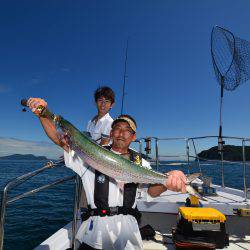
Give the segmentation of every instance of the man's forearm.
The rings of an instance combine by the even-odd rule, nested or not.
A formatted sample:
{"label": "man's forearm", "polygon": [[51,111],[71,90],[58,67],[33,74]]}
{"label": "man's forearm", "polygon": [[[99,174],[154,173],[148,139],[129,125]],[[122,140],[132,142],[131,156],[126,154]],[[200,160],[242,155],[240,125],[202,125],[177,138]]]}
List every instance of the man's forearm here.
{"label": "man's forearm", "polygon": [[68,152],[69,150],[68,144],[67,143],[65,139],[61,138],[59,138],[55,125],[53,121],[47,117],[42,117],[41,114],[41,107],[43,108],[42,110],[46,109],[47,107],[47,102],[43,99],[39,98],[35,98],[31,97],[30,99],[29,97],[27,104],[30,109],[39,119],[42,125],[44,130],[47,135],[53,142],[61,147]]}

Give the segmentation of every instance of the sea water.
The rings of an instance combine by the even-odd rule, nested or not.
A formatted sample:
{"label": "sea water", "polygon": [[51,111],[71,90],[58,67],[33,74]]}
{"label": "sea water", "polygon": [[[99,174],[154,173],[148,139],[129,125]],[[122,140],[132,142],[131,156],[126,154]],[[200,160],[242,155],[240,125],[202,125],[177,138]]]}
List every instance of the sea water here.
{"label": "sea water", "polygon": [[[10,250],[15,249],[32,249],[47,238],[56,231],[72,220],[73,213],[74,189],[74,181],[72,180],[37,193],[33,195],[10,204],[7,206],[5,226],[4,249]],[[40,168],[47,162],[23,160],[0,160],[0,167],[1,171],[0,180],[0,190],[2,191],[6,183],[10,180],[16,177]],[[53,169],[49,169],[25,182],[10,192],[10,197],[13,197],[19,194],[49,183],[67,176],[72,176],[74,173],[66,167],[57,167]]]}
{"label": "sea water", "polygon": [[[69,181],[38,193],[13,203],[7,206],[5,226],[4,249],[10,250],[19,249],[32,249],[38,245],[52,234],[72,220],[73,216],[74,186],[74,181]],[[0,176],[0,189],[1,191],[8,181],[16,177],[42,167],[47,162],[24,160],[0,160],[1,175]],[[10,198],[19,194],[52,182],[63,177],[70,176],[74,174],[71,170],[61,166],[53,169],[49,169],[19,186],[10,193]],[[225,180],[225,185],[239,189],[243,189],[243,164],[224,164]],[[185,162],[178,162],[176,165],[171,162],[166,162],[158,168],[160,172],[167,172],[176,169],[182,170],[187,174],[189,170],[192,172],[199,172],[199,167],[195,161],[188,166]],[[212,181],[216,184],[221,184],[221,165],[207,162],[201,162],[201,171],[208,176],[213,176]],[[250,187],[250,177],[249,173],[250,165],[247,165],[247,186]]]}

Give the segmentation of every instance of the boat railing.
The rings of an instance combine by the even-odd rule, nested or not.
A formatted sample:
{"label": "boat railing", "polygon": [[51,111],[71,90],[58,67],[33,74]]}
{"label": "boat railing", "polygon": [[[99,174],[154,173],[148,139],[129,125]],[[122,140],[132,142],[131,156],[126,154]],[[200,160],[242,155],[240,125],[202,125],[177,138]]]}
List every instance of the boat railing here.
{"label": "boat railing", "polygon": [[12,203],[41,191],[62,183],[67,182],[65,181],[75,180],[75,187],[74,210],[74,215],[72,225],[72,237],[71,246],[74,250],[76,245],[75,240],[77,220],[77,213],[79,206],[79,197],[81,186],[81,182],[80,178],[76,175],[70,176],[55,180],[51,183],[44,185],[32,190],[23,193],[16,196],[12,198],[8,198],[9,192],[21,184],[25,182],[35,176],[36,176],[44,171],[55,167],[64,165],[64,160],[60,160],[55,162],[49,161],[41,168],[18,177],[8,182],[5,186],[3,190],[2,196],[0,218],[1,218],[0,223],[0,250],[4,249],[3,248],[4,238],[4,229],[6,210],[7,206]]}
{"label": "boat railing", "polygon": [[[241,146],[242,160],[238,162],[225,160],[223,156],[223,151],[218,150],[219,156],[220,154],[220,159],[213,160],[200,157],[198,150],[198,145],[202,144],[201,140],[202,141],[209,140],[216,140],[217,143],[220,136],[204,136],[200,137],[192,137],[186,138],[182,137],[168,138],[150,137],[146,137],[140,138],[136,140],[139,146],[139,151],[153,166],[154,164],[159,172],[159,167],[166,165],[166,159],[170,159],[181,160],[185,162],[188,166],[187,171],[189,174],[191,171],[191,165],[195,162],[197,165],[202,176],[203,174],[201,166],[201,162],[208,161],[212,163],[216,163],[221,165],[221,177],[220,175],[221,182],[221,186],[225,188],[225,180],[224,163],[233,164],[237,163],[243,165],[243,185],[245,200],[247,199],[247,180],[246,171],[247,165],[250,165],[250,163],[246,161],[246,144],[250,142],[250,138],[237,137],[229,136],[223,136],[222,140],[223,144],[227,141],[236,141]],[[182,145],[183,152],[171,154],[161,153],[160,142],[171,142],[175,141],[181,141]],[[164,153],[168,150],[164,149]],[[209,149],[207,147],[202,149]]]}
{"label": "boat railing", "polygon": [[[161,165],[165,165],[161,158],[184,159],[187,164],[189,174],[191,171],[191,166],[194,162],[198,165],[201,175],[203,175],[200,161],[204,161],[207,160],[214,163],[221,162],[221,184],[224,188],[224,163],[236,163],[231,161],[227,161],[222,158],[220,161],[216,160],[206,159],[199,156],[198,148],[197,147],[198,141],[208,139],[218,139],[218,136],[202,136],[204,137],[178,138],[164,138],[152,137],[140,138],[136,142],[139,146],[139,152],[148,159],[151,163],[156,165],[157,171]],[[59,179],[53,182],[29,191],[9,199],[8,198],[8,192],[26,181],[48,169],[62,165],[63,161],[59,161],[57,162],[48,162],[41,168],[18,177],[8,182],[3,191],[1,206],[0,237],[0,250],[3,250],[4,234],[4,228],[6,209],[7,205],[43,190],[70,180],[75,180],[75,193],[74,210],[73,214],[74,216],[72,224],[72,236],[71,245],[72,249],[76,249],[76,238],[77,212],[79,208],[79,200],[80,191],[82,186],[80,177],[77,175],[67,177]],[[242,148],[242,161],[238,163],[243,164],[243,178],[245,201],[247,198],[246,166],[250,164],[250,163],[246,161],[246,143],[250,143],[250,138],[224,136],[222,141],[229,140],[239,140]],[[171,142],[176,141],[184,143],[184,153],[172,154],[161,154],[159,143],[163,141]],[[154,147],[152,147],[151,143],[155,143]],[[146,147],[142,148],[145,143]]]}

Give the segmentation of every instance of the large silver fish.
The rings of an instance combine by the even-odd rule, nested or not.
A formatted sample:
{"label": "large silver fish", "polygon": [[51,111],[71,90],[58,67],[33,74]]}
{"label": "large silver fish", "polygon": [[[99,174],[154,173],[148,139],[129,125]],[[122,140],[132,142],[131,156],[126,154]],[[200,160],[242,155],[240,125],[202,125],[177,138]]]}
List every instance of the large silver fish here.
{"label": "large silver fish", "polygon": [[[58,128],[66,135],[69,142],[70,148],[77,152],[84,161],[93,168],[114,179],[119,182],[130,183],[161,184],[166,185],[166,183],[168,176],[166,175],[136,164],[125,158],[106,149],[95,142],[88,136],[84,133],[81,132],[76,128],[69,122],[62,117],[54,115],[47,109],[40,107],[42,115],[46,116],[52,119],[55,123]],[[187,182],[187,191],[198,197],[199,195]]]}

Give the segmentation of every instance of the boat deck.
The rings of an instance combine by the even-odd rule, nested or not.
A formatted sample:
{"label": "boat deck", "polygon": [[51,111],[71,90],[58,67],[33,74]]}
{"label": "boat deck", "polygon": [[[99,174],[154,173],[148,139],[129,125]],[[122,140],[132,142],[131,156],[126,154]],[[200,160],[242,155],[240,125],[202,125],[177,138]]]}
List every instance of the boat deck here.
{"label": "boat deck", "polygon": [[[63,228],[58,231],[40,245],[39,246],[34,249],[36,250],[64,250],[70,247],[71,229],[71,223],[69,223]],[[143,245],[145,250],[170,250],[175,249],[175,247],[173,243],[171,234],[163,234],[163,236],[160,232],[156,232],[155,240],[146,241],[146,240],[143,241]],[[246,250],[250,249],[250,236],[246,236],[246,235],[241,237],[234,235],[230,235],[229,239],[230,241],[229,246],[223,249],[232,250]]]}
{"label": "boat deck", "polygon": [[[167,213],[174,214],[178,213],[178,208],[181,206],[185,206],[185,202],[189,195],[187,194],[178,193],[171,191],[167,190],[166,192],[162,193],[160,197],[152,198],[145,193],[147,193],[146,189],[141,189],[141,195],[137,201],[139,211],[152,212]],[[211,196],[206,196],[207,201],[200,201],[201,206],[206,207],[212,207],[219,210],[226,215],[234,215],[233,210],[237,208],[243,208],[250,207],[250,200],[245,200],[244,191],[231,188],[226,188],[228,187],[222,188],[221,186],[213,185],[217,192],[217,195]]]}
{"label": "boat deck", "polygon": [[[152,249],[156,250],[165,249],[175,249],[172,239],[171,233],[172,227],[176,227],[176,219],[179,207],[185,205],[185,202],[188,195],[174,192],[169,190],[163,193],[160,197],[154,198],[149,197],[145,188],[141,189],[140,196],[137,200],[138,208],[142,213],[142,217],[140,227],[149,224],[158,232],[155,237],[155,240],[148,241],[144,241],[144,249]],[[223,213],[227,216],[226,229],[229,235],[230,243],[229,247],[225,248],[231,250],[239,249],[244,250],[250,249],[250,217],[241,217],[233,215],[233,208],[250,207],[249,200],[245,201],[244,192],[240,190],[229,188],[224,188],[214,185],[217,191],[217,195],[206,197],[208,201],[200,201],[201,205],[205,207],[214,207]],[[64,250],[70,247],[71,233],[71,223],[70,223],[58,231],[35,249],[38,250],[44,250],[48,249],[53,250]],[[80,225],[80,220],[78,220],[78,228]]]}
{"label": "boat deck", "polygon": [[[167,234],[162,237],[161,235],[156,235],[155,240],[156,241],[150,240],[152,241],[144,241],[144,250],[170,250],[175,249],[175,247],[172,241],[171,236],[170,234]],[[227,247],[223,249],[232,250],[249,250],[250,248],[250,236],[246,236],[245,238],[239,238],[235,236],[230,236],[229,239],[230,242],[228,247]]]}

